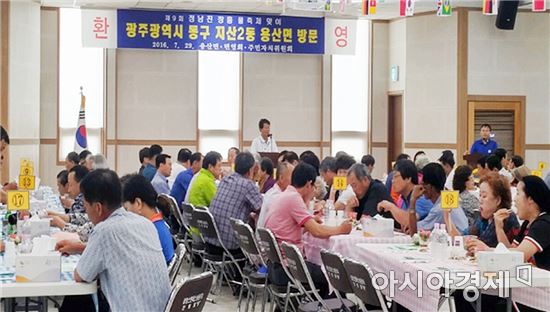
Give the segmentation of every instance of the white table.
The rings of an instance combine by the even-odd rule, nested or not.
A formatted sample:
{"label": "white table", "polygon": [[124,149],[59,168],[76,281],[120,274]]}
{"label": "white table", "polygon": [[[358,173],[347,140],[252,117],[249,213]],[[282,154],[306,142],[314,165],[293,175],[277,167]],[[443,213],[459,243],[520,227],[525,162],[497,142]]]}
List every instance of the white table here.
{"label": "white table", "polygon": [[97,292],[97,285],[95,281],[91,283],[78,283],[74,281],[62,281],[56,282],[17,283],[13,282],[13,283],[0,284],[0,298],[34,297],[55,296],[63,296],[78,295],[93,294]]}
{"label": "white table", "polygon": [[[381,289],[383,294],[391,297],[400,304],[413,311],[437,311],[439,303],[441,288],[446,289],[450,292],[470,286],[482,286],[487,285],[487,278],[480,276],[480,281],[476,284],[471,281],[462,284],[463,278],[458,274],[474,273],[478,270],[477,265],[463,260],[449,260],[443,261],[434,259],[429,251],[423,252],[409,244],[358,244],[353,259],[368,264],[375,275],[378,273],[387,277],[393,274],[393,278],[387,279],[396,281],[395,291],[391,293],[389,288]],[[526,285],[514,277],[510,277],[509,284],[506,288],[510,292],[511,300],[542,310],[550,310],[550,272],[533,267],[531,286]],[[440,287],[428,287],[428,279],[436,274],[447,277],[448,283]],[[402,287],[408,279],[414,287]],[[482,291],[482,293],[498,294],[490,288],[488,292]]]}
{"label": "white table", "polygon": [[302,242],[304,246],[306,259],[311,262],[319,265],[323,267],[319,252],[324,249],[337,253],[345,257],[353,257],[356,252],[356,245],[360,243],[374,244],[389,243],[403,244],[412,242],[411,236],[396,232],[393,237],[365,237],[362,231],[353,229],[351,233],[347,235],[336,235],[329,238],[316,238],[307,231],[302,237]]}
{"label": "white table", "polygon": [[12,311],[12,304],[15,298],[34,297],[39,297],[42,304],[43,311],[47,311],[47,302],[46,297],[55,296],[63,296],[80,295],[95,294],[97,291],[97,285],[96,281],[89,283],[78,283],[73,280],[73,272],[80,256],[62,257],[62,264],[61,281],[57,282],[35,282],[21,283],[6,281],[0,282],[0,298],[4,298],[4,311],[8,312]]}

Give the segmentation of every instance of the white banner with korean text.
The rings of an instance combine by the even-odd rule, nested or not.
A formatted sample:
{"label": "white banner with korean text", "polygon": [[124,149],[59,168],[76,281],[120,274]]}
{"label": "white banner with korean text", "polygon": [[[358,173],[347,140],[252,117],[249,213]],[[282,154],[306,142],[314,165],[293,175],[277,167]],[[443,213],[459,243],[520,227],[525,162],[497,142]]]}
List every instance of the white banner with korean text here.
{"label": "white banner with korean text", "polygon": [[85,47],[112,48],[117,48],[117,10],[89,10],[81,10],[82,40],[82,45]]}
{"label": "white banner with korean text", "polygon": [[327,19],[325,21],[325,54],[340,55],[354,55],[356,50],[357,30],[357,20],[347,19]]}

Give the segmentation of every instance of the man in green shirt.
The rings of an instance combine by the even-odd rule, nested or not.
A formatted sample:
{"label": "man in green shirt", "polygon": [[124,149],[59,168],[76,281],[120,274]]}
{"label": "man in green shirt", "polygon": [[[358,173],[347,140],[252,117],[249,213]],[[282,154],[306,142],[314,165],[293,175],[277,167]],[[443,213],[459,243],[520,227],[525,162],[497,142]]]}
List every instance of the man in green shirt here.
{"label": "man in green shirt", "polygon": [[212,151],[207,153],[203,160],[202,168],[201,169],[191,182],[187,200],[186,201],[197,207],[197,206],[208,207],[214,196],[217,188],[215,180],[219,178],[221,174],[221,170],[222,156],[218,152]]}

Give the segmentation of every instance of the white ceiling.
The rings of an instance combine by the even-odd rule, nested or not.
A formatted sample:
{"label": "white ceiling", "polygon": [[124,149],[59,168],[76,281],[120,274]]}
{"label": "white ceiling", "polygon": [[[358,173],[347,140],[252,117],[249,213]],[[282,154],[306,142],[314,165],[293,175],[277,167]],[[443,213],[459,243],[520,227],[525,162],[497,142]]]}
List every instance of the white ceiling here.
{"label": "white ceiling", "polygon": [[[291,9],[291,3],[297,0],[285,0],[288,4],[279,3],[277,0],[231,0],[227,1],[219,0],[34,0],[32,1],[40,2],[42,6],[59,7],[102,8],[140,8],[174,10],[203,11],[228,12],[281,14],[285,15],[304,16],[331,16],[349,18],[354,18],[358,17],[363,18],[361,10],[361,0],[351,0],[343,13],[339,12],[339,0],[332,0],[333,4],[333,12],[315,12]],[[390,19],[399,17],[399,0],[378,0],[377,9],[377,14],[367,18],[377,19]],[[436,8],[436,0],[416,0],[415,5],[415,13],[434,11]],[[481,0],[455,0],[451,2],[453,7],[481,7]],[[530,1],[523,6],[529,9],[530,5]]]}

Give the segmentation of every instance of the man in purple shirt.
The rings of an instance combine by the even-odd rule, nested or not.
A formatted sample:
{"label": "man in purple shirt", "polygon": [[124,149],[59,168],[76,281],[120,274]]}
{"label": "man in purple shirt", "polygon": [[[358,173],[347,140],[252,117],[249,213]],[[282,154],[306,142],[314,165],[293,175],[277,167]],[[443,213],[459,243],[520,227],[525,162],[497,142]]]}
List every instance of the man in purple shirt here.
{"label": "man in purple shirt", "polygon": [[[234,173],[222,179],[218,186],[216,193],[210,204],[209,210],[212,214],[215,220],[223,245],[233,254],[241,254],[239,243],[230,223],[230,218],[233,218],[248,222],[248,218],[251,212],[255,212],[259,213],[262,203],[262,197],[258,188],[252,179],[254,174],[255,164],[255,160],[251,153],[247,152],[241,152],[236,156]],[[218,241],[205,237],[207,251],[212,254],[221,254],[223,251]]]}

